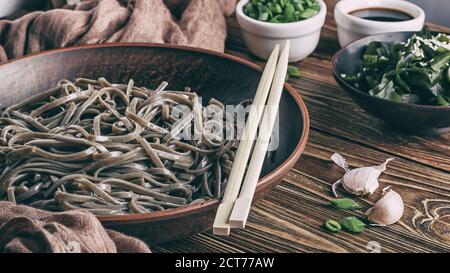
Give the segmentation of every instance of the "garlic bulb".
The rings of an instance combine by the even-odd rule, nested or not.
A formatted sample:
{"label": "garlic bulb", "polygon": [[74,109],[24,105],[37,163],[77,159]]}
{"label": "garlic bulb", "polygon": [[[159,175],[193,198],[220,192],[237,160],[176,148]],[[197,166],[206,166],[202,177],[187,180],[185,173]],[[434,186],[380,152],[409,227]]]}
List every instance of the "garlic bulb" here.
{"label": "garlic bulb", "polygon": [[375,205],[366,212],[366,215],[369,221],[378,225],[384,226],[393,224],[399,221],[403,215],[404,209],[404,203],[402,197],[396,192],[392,190],[389,190]]}
{"label": "garlic bulb", "polygon": [[336,189],[341,183],[345,190],[357,196],[361,196],[373,193],[379,186],[378,179],[382,172],[384,172],[388,163],[395,159],[391,158],[387,159],[384,163],[378,166],[366,167],[359,168],[350,170],[344,158],[340,154],[334,153],[331,158],[335,163],[346,171],[346,172],[343,178],[335,183],[334,183],[332,188],[335,196],[337,196]]}

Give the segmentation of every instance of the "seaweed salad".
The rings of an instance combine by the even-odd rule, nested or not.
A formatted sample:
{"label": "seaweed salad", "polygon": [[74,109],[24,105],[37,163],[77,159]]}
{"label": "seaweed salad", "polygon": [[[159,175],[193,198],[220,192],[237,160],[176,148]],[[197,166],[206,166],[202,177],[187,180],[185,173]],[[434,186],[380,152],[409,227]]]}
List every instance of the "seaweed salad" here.
{"label": "seaweed salad", "polygon": [[357,73],[353,75],[341,75],[346,81],[355,87],[368,93],[373,96],[391,101],[415,104],[446,106],[450,105],[450,36],[442,33],[437,34],[433,34],[425,27],[421,32],[414,35],[405,42],[397,43],[382,42],[376,41],[370,43],[367,47],[362,57],[362,64]]}

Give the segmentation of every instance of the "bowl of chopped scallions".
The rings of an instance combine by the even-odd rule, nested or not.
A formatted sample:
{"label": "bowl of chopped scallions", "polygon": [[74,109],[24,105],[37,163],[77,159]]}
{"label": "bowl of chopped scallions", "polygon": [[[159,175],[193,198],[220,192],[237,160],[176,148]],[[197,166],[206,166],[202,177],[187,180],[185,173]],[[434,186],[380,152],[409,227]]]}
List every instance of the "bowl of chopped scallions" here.
{"label": "bowl of chopped scallions", "polygon": [[236,14],[237,20],[241,28],[246,45],[253,54],[263,59],[268,59],[272,50],[276,44],[282,44],[287,40],[291,40],[290,62],[297,61],[304,59],[314,51],[318,44],[320,37],[321,29],[324,25],[327,9],[325,3],[321,0],[241,0],[236,7]]}

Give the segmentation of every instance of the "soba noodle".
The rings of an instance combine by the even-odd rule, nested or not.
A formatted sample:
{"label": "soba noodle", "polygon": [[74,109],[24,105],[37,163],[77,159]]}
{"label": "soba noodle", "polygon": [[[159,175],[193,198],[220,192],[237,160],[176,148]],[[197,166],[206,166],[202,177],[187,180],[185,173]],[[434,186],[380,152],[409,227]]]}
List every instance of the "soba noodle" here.
{"label": "soba noodle", "polygon": [[[233,163],[237,142],[235,138],[229,139],[214,133],[195,135],[199,132],[204,132],[209,123],[220,117],[224,131],[235,133],[237,124],[228,122],[224,113],[225,106],[213,98],[205,108],[200,104],[198,95],[188,89],[181,91],[165,91],[167,83],[162,83],[155,91],[135,86],[132,80],[127,84],[112,84],[102,78],[98,80],[78,79],[74,82],[63,80],[56,87],[41,93],[6,109],[0,118],[0,199],[53,211],[80,209],[86,209],[98,215],[112,215],[149,212],[175,208],[222,196],[229,172]],[[182,105],[190,111],[176,118],[172,113]],[[210,107],[215,109],[210,117],[203,115]],[[182,132],[191,137],[179,137]]]}

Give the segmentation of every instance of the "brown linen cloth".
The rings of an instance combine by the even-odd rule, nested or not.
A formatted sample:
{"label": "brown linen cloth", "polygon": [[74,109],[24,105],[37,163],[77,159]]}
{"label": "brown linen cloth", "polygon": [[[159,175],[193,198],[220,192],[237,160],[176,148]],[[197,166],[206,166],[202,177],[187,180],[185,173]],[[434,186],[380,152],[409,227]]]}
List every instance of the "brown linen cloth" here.
{"label": "brown linen cloth", "polygon": [[150,253],[150,249],[143,242],[114,231],[104,229],[96,217],[92,214],[86,211],[70,211],[59,213],[53,213],[32,208],[27,206],[15,205],[10,202],[0,202],[0,252],[27,253],[33,252],[38,253],[124,253]]}
{"label": "brown linen cloth", "polygon": [[60,48],[88,44],[95,44],[119,42],[142,42],[165,43],[194,46],[217,51],[224,51],[224,44],[226,37],[226,24],[224,15],[231,15],[237,0],[90,0],[81,2],[81,5],[46,11],[33,12],[13,21],[5,20],[0,20],[0,63],[14,58],[48,49]]}

